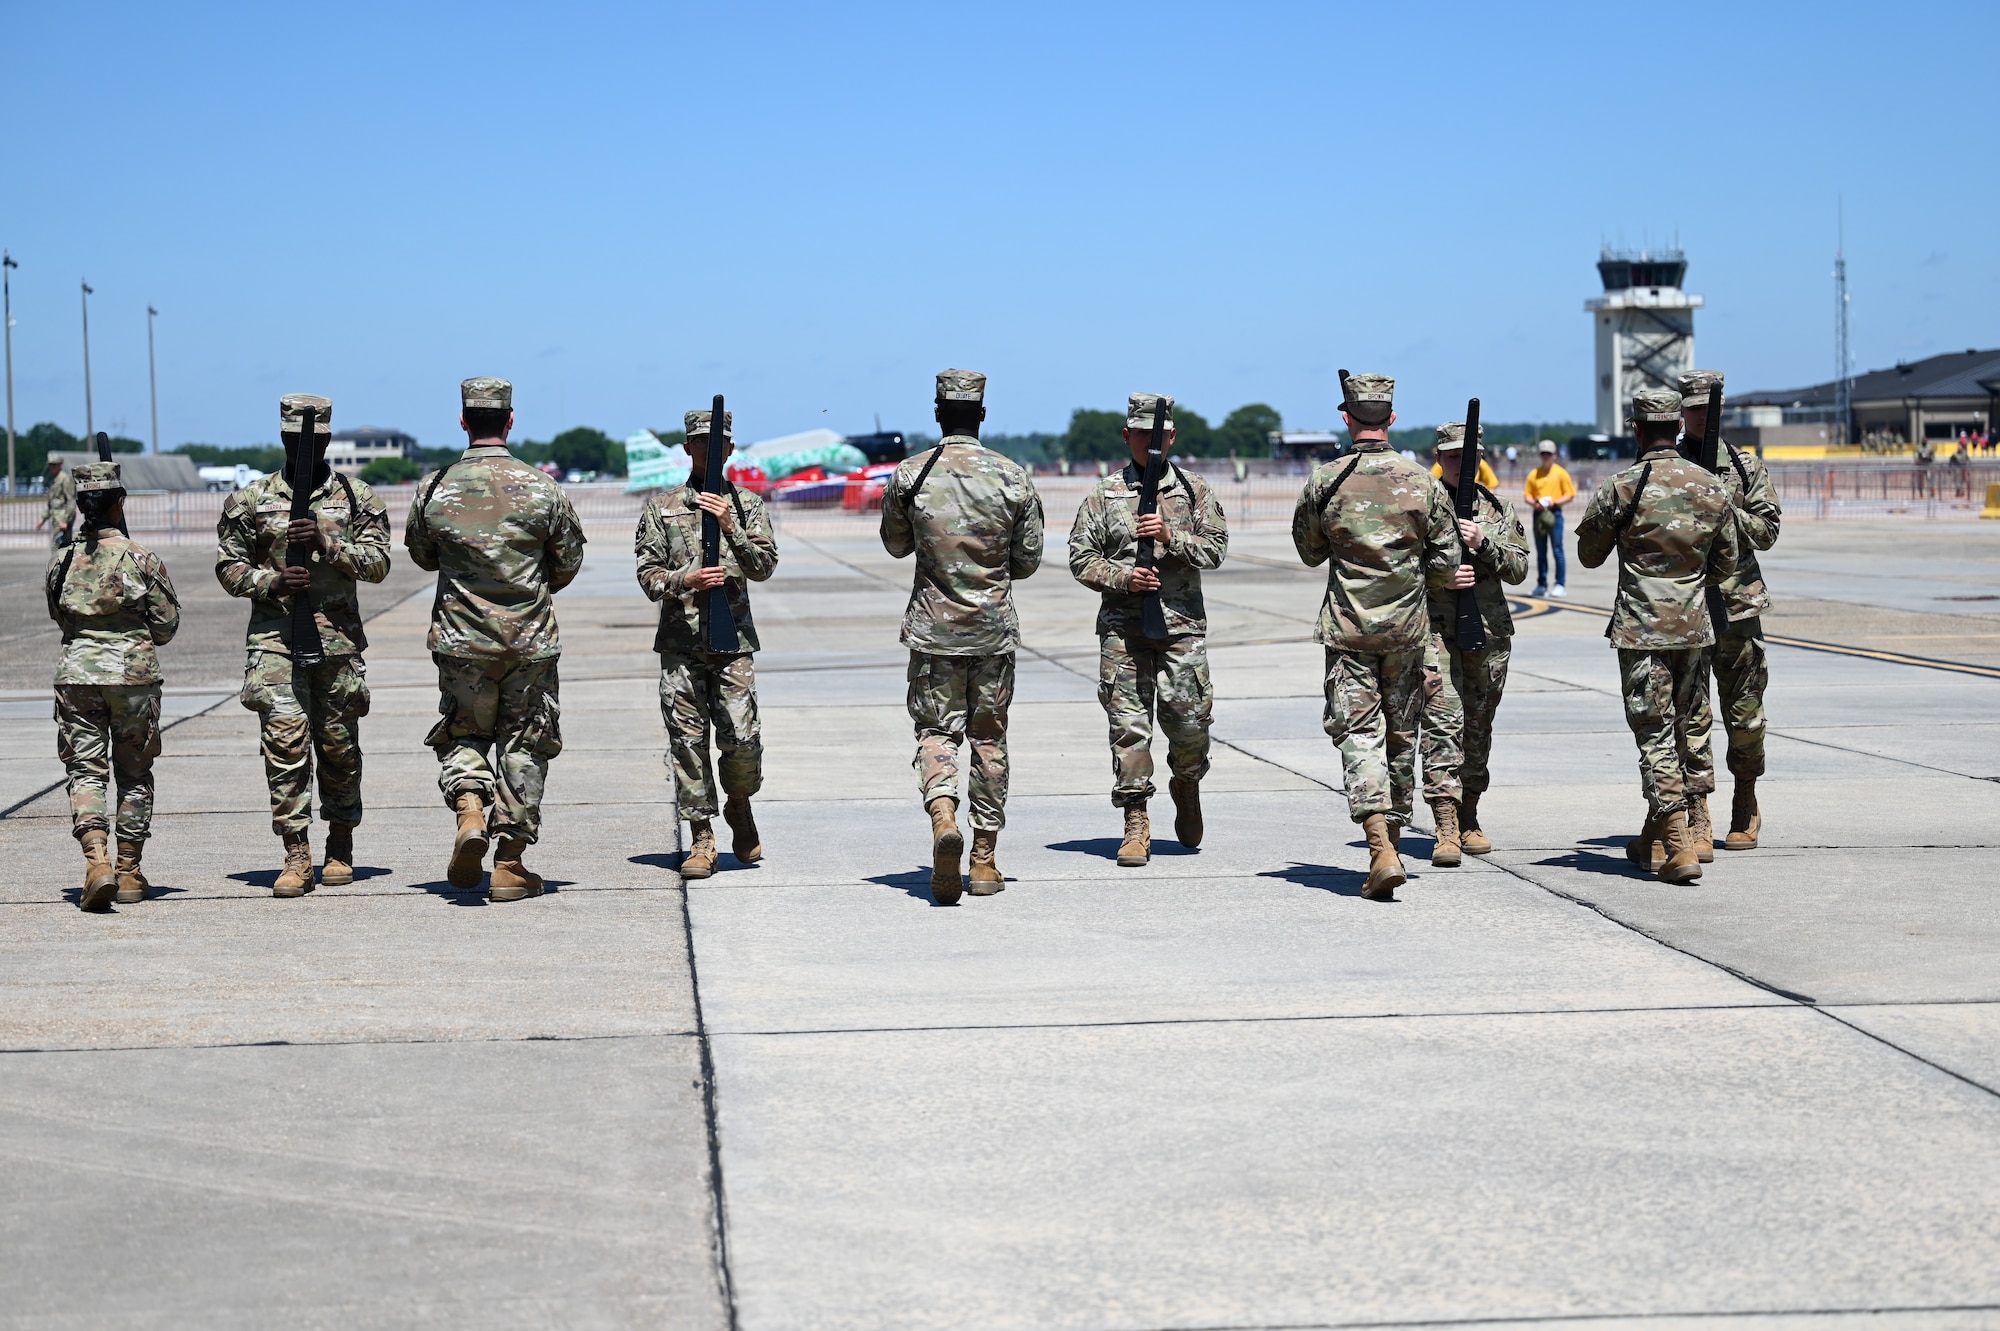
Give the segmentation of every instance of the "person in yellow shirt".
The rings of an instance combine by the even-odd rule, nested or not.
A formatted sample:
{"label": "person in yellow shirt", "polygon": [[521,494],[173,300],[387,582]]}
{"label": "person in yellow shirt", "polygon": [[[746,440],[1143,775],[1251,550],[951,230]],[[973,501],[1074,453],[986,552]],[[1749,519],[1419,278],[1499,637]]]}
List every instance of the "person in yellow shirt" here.
{"label": "person in yellow shirt", "polygon": [[[1539,465],[1524,480],[1523,497],[1533,511],[1532,523],[1537,555],[1537,581],[1533,595],[1566,598],[1566,558],[1564,548],[1564,507],[1576,497],[1577,491],[1572,478],[1557,460],[1557,445],[1551,440],[1543,439],[1538,444]],[[1553,545],[1554,583],[1550,587],[1551,547]]]}
{"label": "person in yellow shirt", "polygon": [[[1486,457],[1482,455],[1479,462],[1478,483],[1490,490],[1496,490],[1498,486],[1497,475]],[[1434,462],[1430,473],[1435,477],[1442,478],[1443,472],[1441,463]]]}

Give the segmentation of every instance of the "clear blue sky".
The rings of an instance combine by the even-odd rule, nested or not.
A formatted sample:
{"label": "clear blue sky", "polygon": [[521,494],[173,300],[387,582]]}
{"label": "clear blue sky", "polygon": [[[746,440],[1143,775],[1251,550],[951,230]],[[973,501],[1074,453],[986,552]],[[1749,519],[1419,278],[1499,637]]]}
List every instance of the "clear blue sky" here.
{"label": "clear blue sky", "polygon": [[988,372],[991,430],[1061,430],[1074,406],[1114,407],[1130,389],[1167,390],[1210,417],[1264,399],[1298,427],[1335,422],[1336,366],[1396,373],[1406,424],[1451,417],[1476,392],[1491,420],[1590,419],[1591,330],[1583,310],[1600,242],[1682,241],[1700,294],[1699,357],[1745,389],[1828,379],[1836,197],[1845,195],[1858,368],[2000,341],[1991,57],[2000,40],[2000,5],[1113,5],[97,6],[7,2],[0,56],[0,242],[15,253],[17,421],[83,426],[77,281],[90,277],[97,423],[146,435],[145,305],[157,304],[162,445],[270,441],[281,392],[331,395],[338,425],[399,425],[433,445],[454,439],[459,378],[489,372],[515,380],[521,432],[540,439],[578,422],[623,435],[726,392],[750,438],[810,428],[926,427],[934,371],[952,364]]}

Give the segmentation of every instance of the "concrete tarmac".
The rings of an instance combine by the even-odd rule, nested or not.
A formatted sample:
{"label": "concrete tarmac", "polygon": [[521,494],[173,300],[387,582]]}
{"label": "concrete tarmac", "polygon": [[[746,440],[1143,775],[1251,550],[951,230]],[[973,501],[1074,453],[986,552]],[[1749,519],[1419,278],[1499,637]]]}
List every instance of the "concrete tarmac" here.
{"label": "concrete tarmac", "polygon": [[[1245,531],[1208,585],[1217,710],[1203,847],[1179,848],[1162,797],[1151,865],[1121,870],[1088,595],[1067,576],[1059,531],[1044,570],[1025,585],[1003,894],[934,907],[895,634],[911,568],[882,554],[867,521],[787,522],[778,577],[755,591],[768,771],[758,809],[768,858],[683,887],[644,602],[623,533],[593,531],[585,575],[562,598],[565,751],[551,767],[538,900],[498,906],[442,882],[451,825],[422,736],[436,713],[421,580],[402,562],[371,626],[367,799],[355,884],[272,901],[277,854],[250,716],[217,666],[173,674],[148,903],[86,918],[50,725],[23,646],[0,637],[11,687],[0,714],[0,977],[0,1325],[1276,1328],[1354,1325],[1972,1327],[2000,1320],[2000,879],[1991,868],[2000,679],[1774,646],[1765,844],[1675,888],[1632,870],[1621,851],[1644,813],[1601,616],[1541,607],[1521,621],[1483,817],[1497,851],[1454,871],[1428,868],[1425,816],[1403,841],[1413,877],[1393,904],[1358,896],[1367,857],[1320,723],[1321,651],[1310,638],[1324,577],[1298,567],[1282,531]],[[1991,628],[1974,601],[2000,564],[1996,526],[1957,525],[1927,572],[1907,540],[1944,524],[1795,524],[1766,564],[1782,605],[1792,567],[1823,638],[1940,657],[1935,638],[1894,645],[1898,614],[1936,616],[1964,647]],[[189,660],[220,662],[241,623],[216,614]],[[1571,565],[1573,605],[1608,605],[1609,574]]]}

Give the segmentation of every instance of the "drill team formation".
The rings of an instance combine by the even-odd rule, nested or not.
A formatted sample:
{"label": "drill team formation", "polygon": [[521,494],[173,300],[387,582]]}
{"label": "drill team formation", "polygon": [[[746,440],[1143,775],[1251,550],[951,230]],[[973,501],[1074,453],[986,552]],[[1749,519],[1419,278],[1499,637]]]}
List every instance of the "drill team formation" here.
{"label": "drill team formation", "polygon": [[[1421,787],[1435,827],[1431,864],[1447,868],[1495,847],[1479,816],[1514,633],[1505,586],[1526,581],[1529,543],[1518,514],[1481,481],[1479,406],[1436,429],[1436,474],[1390,448],[1395,380],[1340,372],[1351,452],[1316,468],[1299,493],[1291,530],[1300,559],[1329,570],[1314,636],[1324,647],[1324,729],[1341,756],[1346,804],[1369,845],[1365,898],[1387,901],[1407,881],[1398,846]],[[1712,676],[1734,788],[1723,849],[1757,848],[1768,670],[1761,617],[1771,604],[1755,554],[1776,542],[1782,513],[1763,461],[1719,438],[1723,376],[1698,370],[1630,401],[1638,457],[1595,489],[1575,536],[1585,567],[1619,561],[1609,628],[1648,811],[1625,854],[1669,884],[1693,881],[1715,856]],[[586,537],[563,488],[510,451],[513,385],[485,376],[460,385],[466,452],[419,483],[403,534],[407,557],[438,578],[427,643],[438,671],[439,718],[427,735],[452,828],[438,839],[451,885],[507,902],[542,895],[544,881],[524,861],[539,837],[547,767],[562,751],[556,595],[581,572]],[[364,804],[360,720],[370,710],[359,584],[383,581],[392,557],[388,512],[370,487],[325,465],[333,403],[291,394],[279,401],[287,466],[231,495],[218,522],[215,577],[250,605],[241,704],[255,713],[282,866],[273,897],[351,883]],[[1013,586],[1042,566],[1043,504],[1026,469],[981,444],[987,377],[955,368],[935,378],[939,443],[899,464],[884,486],[879,535],[888,554],[915,562],[902,630],[919,799],[931,825],[931,895],[941,905],[1005,890],[997,852],[1009,790],[1008,721],[1021,636]],[[1173,397],[1132,393],[1124,431],[1132,462],[1100,479],[1079,507],[1068,541],[1071,575],[1100,596],[1098,697],[1107,717],[1120,866],[1144,867],[1151,856],[1155,723],[1164,734],[1175,838],[1199,846],[1214,702],[1201,575],[1227,558],[1228,522],[1214,489],[1173,462]],[[750,584],[771,578],[780,554],[763,499],[727,480],[733,418],[721,397],[684,417],[690,478],[646,501],[635,535],[638,585],[658,607],[659,700],[678,809],[691,830],[679,873],[696,880],[716,872],[718,815],[742,865],[766,854],[751,804],[764,779]],[[93,912],[144,901],[163,681],[158,651],[175,637],[180,608],[164,563],[125,532],[122,475],[104,445],[49,494],[55,546],[44,582],[49,614],[61,629],[54,712],[84,877],[79,906]],[[317,871],[310,842],[314,775],[326,834]]]}

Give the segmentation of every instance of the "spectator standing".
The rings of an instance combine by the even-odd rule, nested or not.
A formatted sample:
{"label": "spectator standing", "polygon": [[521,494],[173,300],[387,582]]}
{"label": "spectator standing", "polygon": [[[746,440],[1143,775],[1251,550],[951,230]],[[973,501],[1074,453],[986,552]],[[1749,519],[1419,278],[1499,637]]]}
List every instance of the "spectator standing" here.
{"label": "spectator standing", "polygon": [[[1538,465],[1524,481],[1523,495],[1533,513],[1532,521],[1537,558],[1537,581],[1533,594],[1566,598],[1566,557],[1564,549],[1564,507],[1576,497],[1577,491],[1571,476],[1557,461],[1557,445],[1551,440],[1544,439],[1538,443]],[[1553,588],[1550,583],[1551,546],[1553,550]]]}

